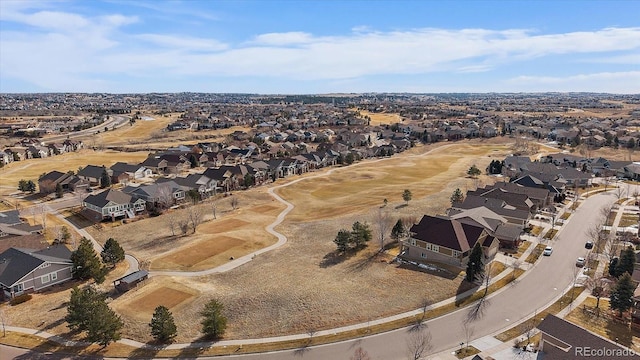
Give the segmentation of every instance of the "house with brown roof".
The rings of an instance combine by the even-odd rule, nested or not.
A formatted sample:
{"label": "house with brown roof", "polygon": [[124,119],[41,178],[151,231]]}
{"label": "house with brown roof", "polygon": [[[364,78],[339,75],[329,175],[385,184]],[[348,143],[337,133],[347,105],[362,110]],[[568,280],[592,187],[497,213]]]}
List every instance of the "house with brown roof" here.
{"label": "house with brown roof", "polygon": [[400,257],[405,260],[421,262],[440,262],[462,267],[466,265],[472,248],[478,243],[482,245],[485,258],[485,263],[490,261],[497,252],[499,244],[498,240],[487,231],[483,226],[460,219],[453,219],[448,217],[424,215],[418,224],[412,225],[409,238],[403,242]]}
{"label": "house with brown roof", "polygon": [[549,313],[537,327],[541,333],[541,339],[538,347],[540,355],[538,358],[549,360],[590,359],[603,360],[629,358],[635,357],[633,351],[620,345],[594,334],[576,325],[550,314]]}

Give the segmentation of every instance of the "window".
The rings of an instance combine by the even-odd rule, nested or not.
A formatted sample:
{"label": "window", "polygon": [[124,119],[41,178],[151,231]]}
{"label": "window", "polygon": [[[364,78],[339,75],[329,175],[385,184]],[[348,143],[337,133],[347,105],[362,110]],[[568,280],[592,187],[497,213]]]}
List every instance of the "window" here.
{"label": "window", "polygon": [[51,278],[51,281],[53,281],[57,280],[57,272],[52,273],[50,274]]}
{"label": "window", "polygon": [[431,251],[432,250],[434,252],[439,252],[439,246],[437,245],[432,245]]}
{"label": "window", "polygon": [[50,279],[50,275],[48,273],[47,275],[41,276],[41,283],[43,284],[47,283],[51,281]]}
{"label": "window", "polygon": [[454,250],[453,251],[453,257],[454,257],[458,258],[460,255],[461,254],[460,251]]}
{"label": "window", "polygon": [[431,250],[432,249],[432,245],[430,243],[426,243],[425,247],[427,250]]}
{"label": "window", "polygon": [[21,283],[13,287],[13,292],[16,293],[22,292],[24,288],[23,289],[23,284]]}
{"label": "window", "polygon": [[416,246],[416,240],[414,239],[410,239],[410,243],[412,246]]}
{"label": "window", "polygon": [[39,267],[42,269],[50,266],[52,264],[48,263],[44,263]]}
{"label": "window", "polygon": [[426,258],[426,256],[427,258],[426,253],[422,252],[421,254],[421,258]]}

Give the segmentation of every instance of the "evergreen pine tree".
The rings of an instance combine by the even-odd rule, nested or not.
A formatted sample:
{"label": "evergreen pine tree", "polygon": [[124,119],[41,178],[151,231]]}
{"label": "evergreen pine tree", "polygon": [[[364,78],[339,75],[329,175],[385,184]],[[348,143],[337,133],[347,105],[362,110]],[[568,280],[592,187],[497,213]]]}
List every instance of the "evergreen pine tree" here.
{"label": "evergreen pine tree", "polygon": [[621,317],[622,317],[623,312],[627,311],[633,304],[633,296],[635,288],[631,278],[631,275],[625,272],[618,280],[618,281],[610,296],[610,308],[614,310],[618,310]]}
{"label": "evergreen pine tree", "polygon": [[394,240],[398,240],[403,236],[405,232],[404,225],[402,221],[402,219],[398,219],[398,220],[394,226],[391,231],[391,236]]}
{"label": "evergreen pine tree", "polygon": [[101,256],[104,263],[109,263],[113,268],[118,263],[124,260],[125,256],[125,251],[114,238],[109,238],[105,243]]}
{"label": "evergreen pine tree", "polygon": [[482,247],[479,242],[477,242],[470,253],[467,265],[466,276],[466,281],[471,282],[481,278],[484,272],[483,255]]}
{"label": "evergreen pine tree", "polygon": [[206,337],[213,339],[217,339],[222,337],[225,331],[227,319],[224,315],[223,312],[224,307],[222,303],[216,299],[211,299],[205,306],[201,314],[204,318],[201,322],[203,327],[202,330]]}
{"label": "evergreen pine tree", "polygon": [[167,307],[161,305],[161,306],[156,307],[150,323],[149,324],[151,331],[151,336],[158,341],[165,343],[170,341],[177,336],[177,330],[172,313],[168,309]]}
{"label": "evergreen pine tree", "polygon": [[71,254],[71,260],[73,263],[72,273],[74,278],[82,280],[93,278],[100,284],[100,279],[104,280],[104,272],[102,269],[100,261],[93,248],[91,241],[83,237],[80,242],[80,244],[77,249]]}
{"label": "evergreen pine tree", "polygon": [[619,261],[616,267],[615,266],[615,271],[616,277],[622,276],[625,272],[631,275],[633,274],[635,263],[636,258],[635,257],[635,253],[633,247],[629,246],[621,252]]}

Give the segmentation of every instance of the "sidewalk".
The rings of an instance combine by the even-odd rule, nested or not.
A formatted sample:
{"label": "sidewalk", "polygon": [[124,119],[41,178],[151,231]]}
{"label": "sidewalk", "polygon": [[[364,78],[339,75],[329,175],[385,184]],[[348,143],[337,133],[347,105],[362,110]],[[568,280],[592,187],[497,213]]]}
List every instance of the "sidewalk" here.
{"label": "sidewalk", "polygon": [[[117,342],[137,348],[144,348],[156,350],[170,349],[201,348],[216,346],[239,346],[253,344],[310,339],[307,333],[256,339],[226,340],[214,342],[187,343],[159,346],[151,345],[128,339],[122,339]],[[343,332],[368,328],[393,321],[422,314],[424,310],[421,308],[364,323],[356,324],[317,332],[312,336],[332,335]],[[536,265],[524,261],[533,251],[538,243],[548,241],[541,238],[549,229],[556,226],[547,222],[541,221],[534,221],[537,226],[544,227],[539,236],[524,236],[532,243],[519,258],[521,269],[527,270]],[[492,334],[476,340],[470,343],[482,350],[482,354],[493,354],[497,351],[501,351],[512,346],[512,344],[499,342]],[[83,346],[87,343],[66,340],[55,335],[34,329],[29,329],[7,326],[7,330],[17,332],[34,335],[69,346]],[[498,253],[495,259],[502,262],[508,267],[490,280],[490,285],[502,279],[511,273],[509,264],[517,259]],[[427,307],[427,311],[456,302],[456,298],[471,296],[474,292],[483,290],[482,285],[478,288],[469,290],[459,295],[438,302]],[[451,354],[457,349],[453,349],[442,353],[434,355],[433,359],[456,359],[455,355]],[[239,259],[234,265],[238,266],[252,259]],[[505,290],[506,286],[488,295],[494,296]],[[529,272],[525,272],[520,278],[527,276]],[[604,269],[604,263],[598,267]],[[558,232],[563,229],[560,225]],[[581,299],[582,293],[576,300]],[[566,206],[562,208],[567,212]]]}

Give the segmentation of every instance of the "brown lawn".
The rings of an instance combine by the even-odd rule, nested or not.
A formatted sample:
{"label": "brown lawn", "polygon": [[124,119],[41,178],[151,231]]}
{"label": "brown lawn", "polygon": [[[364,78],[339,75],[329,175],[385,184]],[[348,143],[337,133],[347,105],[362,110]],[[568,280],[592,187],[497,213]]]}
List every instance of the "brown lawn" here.
{"label": "brown lawn", "polygon": [[135,309],[135,311],[124,311],[131,314],[135,314],[137,317],[150,318],[157,306],[164,306],[171,310],[178,305],[189,299],[193,298],[194,295],[188,292],[165,286],[163,286],[134,299],[123,306],[120,307],[127,309]]}
{"label": "brown lawn", "polygon": [[[179,249],[178,251],[172,252],[153,261],[164,265],[160,268],[173,269],[189,269],[193,267],[197,267],[202,262],[209,259],[215,262],[219,262],[223,258],[227,259],[231,257],[238,256],[242,253],[242,248],[246,241],[228,236],[216,236],[194,243],[188,247]],[[206,268],[204,265],[199,267]]]}
{"label": "brown lawn", "polygon": [[[79,167],[83,167],[87,165],[104,165],[108,167],[119,161],[126,162],[140,162],[147,158],[148,152],[144,151],[134,152],[102,151],[96,151],[84,149],[80,151],[68,153],[45,159],[30,159],[11,163],[5,166],[0,173],[0,184],[2,184],[0,191],[4,195],[11,193],[16,192],[18,183],[20,179],[31,180],[37,183],[37,180],[41,174],[55,170],[63,172],[72,171],[77,171]],[[11,186],[5,189],[5,185]]]}
{"label": "brown lawn", "polygon": [[383,124],[388,124],[390,125],[394,123],[398,123],[402,121],[402,119],[400,115],[396,113],[375,113],[364,110],[359,110],[362,117],[369,116],[371,120],[370,123],[371,126],[375,126]]}
{"label": "brown lawn", "polygon": [[[352,256],[336,256],[333,240],[340,228],[349,228],[355,220],[370,223],[376,237],[375,215],[386,197],[390,203],[381,210],[387,212],[392,223],[400,217],[412,217],[443,212],[454,189],[459,186],[463,190],[494,180],[483,176],[477,180],[464,178],[466,171],[473,163],[482,169],[494,158],[503,158],[509,151],[506,145],[467,141],[431,147],[417,147],[408,152],[382,161],[368,160],[353,166],[338,169],[325,177],[326,170],[304,175],[302,181],[278,190],[279,194],[296,206],[277,229],[290,239],[283,247],[261,255],[237,269],[225,273],[194,277],[153,277],[141,287],[119,297],[111,303],[126,322],[123,336],[141,341],[150,341],[148,325],[150,314],[144,319],[137,317],[128,301],[160,287],[171,287],[190,294],[192,290],[200,294],[172,309],[178,328],[178,342],[188,342],[200,337],[199,313],[210,298],[217,297],[225,304],[228,321],[227,338],[236,339],[300,333],[367,321],[417,308],[425,301],[433,303],[455,295],[462,279],[457,272],[440,276],[399,267],[389,262],[393,257],[376,255],[379,244],[374,239],[368,248]],[[208,221],[198,227],[197,233],[184,236],[172,236],[167,223],[167,216],[178,218],[186,216],[185,210],[172,210],[170,214],[103,229],[87,228],[100,243],[112,236],[131,254],[142,260],[151,260],[151,269],[196,270],[228,262],[229,253],[239,249],[245,254],[273,243],[277,240],[263,230],[285,207],[267,194],[265,186],[234,194],[240,206],[233,211],[229,198],[215,199],[217,218],[213,220],[211,202],[199,205]],[[413,191],[413,199],[406,206],[400,196],[405,188]],[[285,184],[301,177],[280,180],[271,186]],[[181,284],[182,288],[167,284]],[[180,264],[172,263],[178,257]]]}

